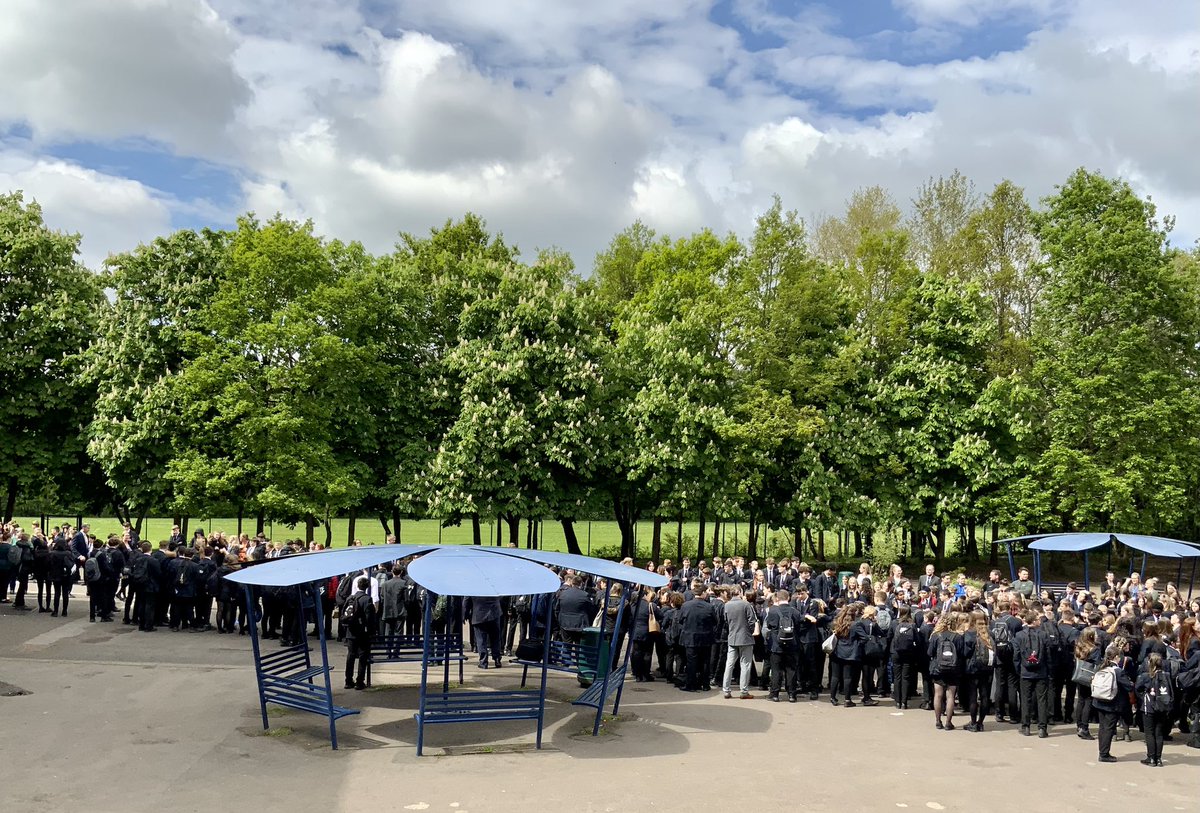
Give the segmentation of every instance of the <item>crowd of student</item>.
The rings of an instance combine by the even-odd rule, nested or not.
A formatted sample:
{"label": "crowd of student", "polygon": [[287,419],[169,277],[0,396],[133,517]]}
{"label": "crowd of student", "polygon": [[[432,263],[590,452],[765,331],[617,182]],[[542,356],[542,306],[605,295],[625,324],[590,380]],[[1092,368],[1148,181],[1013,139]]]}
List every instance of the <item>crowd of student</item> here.
{"label": "crowd of student", "polygon": [[[992,720],[1044,738],[1053,724],[1074,725],[1077,737],[1090,740],[1096,723],[1100,762],[1112,762],[1111,742],[1143,732],[1147,765],[1162,766],[1163,745],[1178,731],[1200,749],[1200,599],[1186,601],[1173,584],[1108,574],[1096,593],[1069,583],[1061,596],[1036,590],[1024,568],[1011,584],[995,569],[981,588],[928,566],[914,584],[896,564],[880,579],[864,563],[857,574],[839,579],[831,565],[819,573],[797,559],[759,563],[713,557],[713,562],[647,565],[671,582],[659,590],[637,588],[633,600],[623,606],[621,586],[565,570],[561,589],[553,596],[438,600],[432,616],[436,629],[465,628],[483,669],[549,636],[578,643],[589,628],[613,629],[619,616],[628,634],[631,673],[638,683],[662,678],[689,692],[720,687],[725,698],[752,699],[755,686],[772,701],[818,700],[823,691],[834,707],[875,706],[885,697],[898,709],[930,709],[937,729],[954,731],[956,713],[968,717],[964,730],[980,733]],[[50,532],[0,526],[0,601],[25,611],[32,581],[39,612],[67,616],[72,589],[81,581],[87,590],[89,621],[112,622],[123,602],[123,621],[147,633],[162,628],[203,632],[246,635],[250,623],[240,589],[222,577],[254,563],[299,551],[300,543],[275,546],[262,537],[195,534],[187,541],[175,527],[169,540],[153,548],[130,528],[101,542],[83,527],[59,526]],[[410,578],[404,560],[328,580],[313,599],[307,591],[257,589],[255,599],[263,637],[289,646],[305,640],[305,620],[318,624],[347,642],[346,688],[361,688],[372,636],[420,633],[425,592]],[[543,629],[549,600],[552,630]]]}

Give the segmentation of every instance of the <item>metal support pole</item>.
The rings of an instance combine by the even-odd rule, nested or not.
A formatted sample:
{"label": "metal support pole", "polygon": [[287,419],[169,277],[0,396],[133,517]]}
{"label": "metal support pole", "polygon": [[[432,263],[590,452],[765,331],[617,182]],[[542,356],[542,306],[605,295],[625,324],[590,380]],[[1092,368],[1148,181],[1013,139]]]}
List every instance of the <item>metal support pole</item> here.
{"label": "metal support pole", "polygon": [[1089,554],[1090,552],[1086,551],[1084,553],[1084,593],[1090,592]]}
{"label": "metal support pole", "polygon": [[258,688],[263,726],[265,731],[269,727],[262,671],[258,624],[254,615],[255,603],[253,593],[253,588],[249,585],[244,585],[244,593],[247,610],[247,619],[250,624],[250,630],[256,677]]}
{"label": "metal support pole", "polygon": [[587,555],[590,556],[591,548],[592,527],[592,523],[590,519],[588,522],[587,541]]}
{"label": "metal support pole", "polygon": [[550,638],[549,631],[552,620],[552,614],[553,602],[547,599],[544,621],[546,633],[543,637],[543,652],[541,676],[536,748],[541,749],[542,743],[547,686],[548,666],[550,647]]}
{"label": "metal support pole", "polygon": [[423,642],[422,665],[419,699],[417,755],[423,755],[423,734],[426,704],[429,660],[429,644],[431,632],[431,604],[428,591],[426,591],[423,612]]}
{"label": "metal support pole", "polygon": [[[338,750],[336,726],[336,720],[334,714],[332,696],[332,690],[326,640],[323,619],[318,620],[319,637],[321,649],[322,671],[324,679],[331,740],[333,750]],[[315,602],[314,607],[320,607],[320,589],[317,584],[313,582],[312,589]]]}
{"label": "metal support pole", "polygon": [[[614,717],[618,714],[625,678],[628,673],[628,664],[631,656],[632,646],[632,639],[630,634],[630,638],[626,643],[622,666],[623,671],[621,681],[614,699],[613,711]],[[627,585],[627,588],[632,588],[638,590],[638,600],[640,604],[641,599],[640,588],[633,585]],[[649,610],[652,614],[655,608],[651,601]],[[625,604],[629,604],[628,600]]]}
{"label": "metal support pole", "polygon": [[1012,543],[1007,541],[1006,546],[1007,557],[1010,568],[1010,581],[1016,581],[1017,577],[1017,572],[1015,566],[1015,561],[1012,549]]}

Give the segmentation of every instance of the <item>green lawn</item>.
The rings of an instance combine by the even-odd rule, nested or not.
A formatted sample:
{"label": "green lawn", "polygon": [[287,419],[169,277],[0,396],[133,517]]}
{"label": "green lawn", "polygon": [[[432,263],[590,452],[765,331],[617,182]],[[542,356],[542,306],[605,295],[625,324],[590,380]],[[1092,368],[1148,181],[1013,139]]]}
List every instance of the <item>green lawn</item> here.
{"label": "green lawn", "polygon": [[[413,544],[471,544],[472,533],[469,521],[459,526],[442,528],[437,520],[403,520],[400,535],[402,542]],[[616,555],[620,545],[620,530],[614,521],[576,522],[576,533],[582,550]],[[543,522],[539,547],[546,550],[567,551],[561,524],[547,520]],[[385,535],[382,526],[375,518],[357,520],[354,536],[366,543],[383,544]],[[746,525],[730,523],[723,527],[725,553],[744,552],[746,541]],[[233,518],[192,519],[188,526],[189,537],[197,528],[234,534],[237,530],[237,520]],[[169,538],[172,520],[168,518],[147,518],[142,527],[142,538],[154,542]],[[305,531],[303,524],[292,527],[278,523],[267,523],[266,535],[276,543],[291,539],[303,539]],[[84,517],[93,533],[100,538],[120,531],[120,521],[114,518]],[[649,555],[653,530],[653,521],[640,522],[637,530],[639,551],[645,558]],[[676,524],[664,523],[662,535],[663,555],[675,559]],[[336,548],[348,545],[348,522],[343,518],[332,521],[333,544]],[[482,527],[484,544],[494,543],[498,523],[489,520]],[[684,523],[683,534],[692,540],[691,549],[698,531],[698,522]],[[66,522],[75,523],[75,517],[53,516],[49,518],[49,527]],[[17,516],[16,521],[28,529],[37,518]],[[253,517],[243,519],[243,532],[254,533]],[[325,539],[325,527],[318,525],[313,538],[320,543]],[[706,549],[711,547],[712,523],[706,529]],[[519,544],[525,547],[526,525],[522,522]],[[507,526],[500,523],[500,531],[507,534]]]}

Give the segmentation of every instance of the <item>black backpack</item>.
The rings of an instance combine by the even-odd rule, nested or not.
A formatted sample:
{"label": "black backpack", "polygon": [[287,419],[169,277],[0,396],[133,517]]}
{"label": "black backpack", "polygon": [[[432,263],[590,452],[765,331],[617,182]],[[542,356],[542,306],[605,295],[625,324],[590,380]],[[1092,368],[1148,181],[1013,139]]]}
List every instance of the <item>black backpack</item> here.
{"label": "black backpack", "polygon": [[950,674],[957,670],[958,664],[958,653],[954,636],[948,633],[944,633],[939,636],[935,659],[938,674]]}
{"label": "black backpack", "polygon": [[1172,682],[1170,674],[1166,669],[1160,669],[1153,680],[1152,688],[1154,693],[1152,707],[1153,711],[1161,713],[1170,713],[1174,706],[1174,696]]}
{"label": "black backpack", "polygon": [[1012,647],[1012,638],[1011,631],[1004,618],[1002,618],[994,620],[989,628],[989,633],[997,653],[1011,653]]}
{"label": "black backpack", "polygon": [[366,630],[366,609],[363,605],[363,599],[370,601],[370,595],[365,592],[352,597],[345,602],[340,615],[340,622],[346,625],[351,634],[357,636],[363,635]]}
{"label": "black backpack", "polygon": [[917,650],[917,634],[916,625],[911,622],[905,622],[898,625],[895,632],[894,641],[894,649],[898,655],[908,654]]}
{"label": "black backpack", "polygon": [[793,614],[785,609],[781,609],[778,615],[778,637],[780,642],[789,643],[795,639],[795,623]]}
{"label": "black backpack", "polygon": [[149,561],[149,555],[143,554],[136,557],[130,565],[130,580],[133,585],[138,586],[142,586],[146,584],[148,579]]}

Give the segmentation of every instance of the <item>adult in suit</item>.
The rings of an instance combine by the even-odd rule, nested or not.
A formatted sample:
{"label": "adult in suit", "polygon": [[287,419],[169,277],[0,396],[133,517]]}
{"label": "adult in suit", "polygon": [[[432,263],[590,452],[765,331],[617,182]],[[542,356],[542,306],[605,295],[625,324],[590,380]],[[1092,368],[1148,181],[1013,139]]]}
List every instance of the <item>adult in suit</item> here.
{"label": "adult in suit", "polygon": [[941,585],[941,579],[936,575],[934,565],[928,563],[925,567],[925,573],[918,579],[918,590],[928,590],[931,595],[936,595]]}
{"label": "adult in suit", "polygon": [[821,677],[823,670],[823,663],[821,647],[829,620],[821,602],[810,597],[807,586],[801,586],[791,606],[795,609],[797,615],[796,642],[797,661],[796,666],[800,691],[807,692],[811,700],[817,699],[821,686]]}
{"label": "adult in suit", "polygon": [[[87,533],[89,529],[89,525],[84,525],[71,536],[71,550],[75,557],[77,578],[82,574],[84,564],[90,556],[92,547]],[[69,526],[64,526],[69,530]]]}
{"label": "adult in suit", "polygon": [[[684,691],[710,690],[708,668],[711,649],[716,640],[717,628],[721,620],[716,607],[708,601],[707,593],[702,593],[686,601],[679,610],[677,619],[680,626],[680,642],[685,651],[685,669],[686,679],[683,687]],[[703,684],[699,683],[701,675],[704,680]]]}
{"label": "adult in suit", "polygon": [[840,590],[837,583],[836,572],[832,565],[827,565],[824,571],[813,579],[810,587],[812,596],[822,601],[828,606],[832,606],[834,601],[838,597]]}
{"label": "adult in suit", "polygon": [[797,640],[799,625],[797,611],[789,603],[789,594],[781,589],[773,595],[773,606],[768,610],[764,623],[764,631],[770,666],[771,679],[768,699],[778,703],[781,688],[785,689],[790,702],[796,702],[798,689],[797,678]]}
{"label": "adult in suit", "polygon": [[472,627],[479,656],[479,668],[487,669],[489,654],[498,669],[502,664],[501,634],[500,627],[503,611],[500,599],[496,597],[473,597],[466,600],[463,613],[469,618]]}
{"label": "adult in suit", "polygon": [[653,682],[654,678],[651,672],[652,657],[654,650],[654,638],[650,633],[649,625],[652,614],[661,625],[656,604],[656,593],[652,588],[636,596],[629,611],[631,619],[630,633],[632,650],[631,655],[631,668],[636,682]]}
{"label": "adult in suit", "polygon": [[730,590],[731,598],[723,607],[727,631],[727,654],[722,686],[723,694],[726,699],[731,698],[731,681],[735,662],[739,664],[740,699],[752,699],[753,695],[749,691],[753,662],[754,631],[757,621],[757,617],[752,606],[744,598],[742,589],[738,586],[733,586]]}
{"label": "adult in suit", "polygon": [[569,643],[578,643],[581,639],[583,630],[590,626],[596,613],[596,604],[582,588],[583,580],[579,574],[573,574],[558,596],[555,613],[555,617],[563,640]]}

